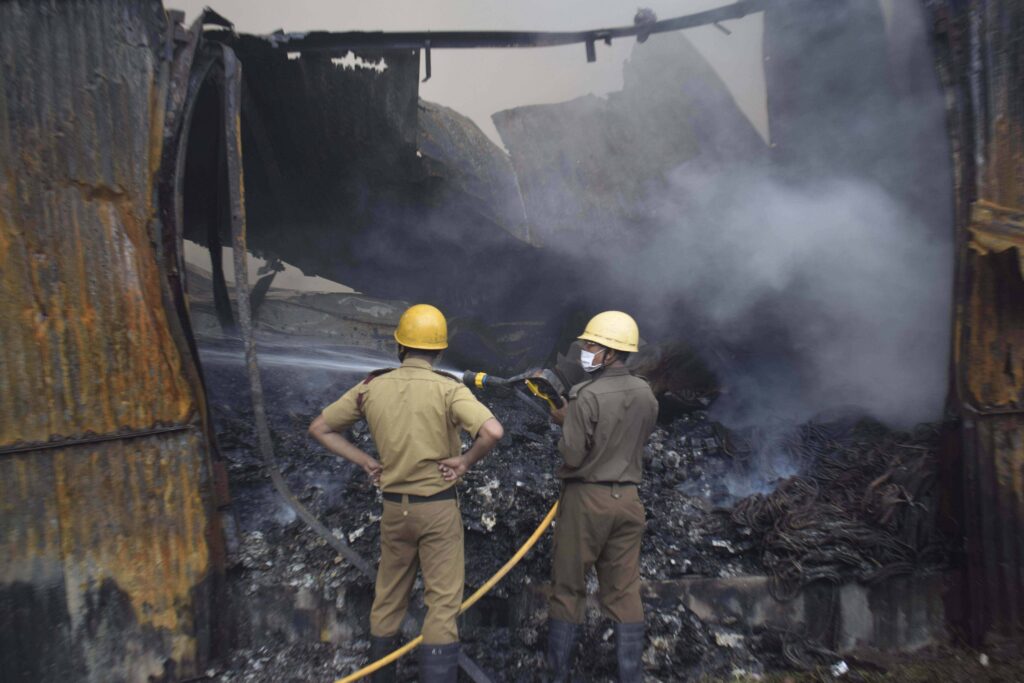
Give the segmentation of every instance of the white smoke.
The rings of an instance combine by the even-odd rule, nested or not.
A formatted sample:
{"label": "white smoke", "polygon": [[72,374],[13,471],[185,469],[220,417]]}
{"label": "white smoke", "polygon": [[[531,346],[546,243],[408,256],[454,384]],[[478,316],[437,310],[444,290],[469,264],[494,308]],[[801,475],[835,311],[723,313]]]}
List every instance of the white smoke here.
{"label": "white smoke", "polygon": [[[728,392],[718,411],[733,421],[755,421],[766,413],[802,420],[828,409],[856,404],[877,418],[899,427],[939,417],[946,386],[953,256],[950,240],[919,220],[882,187],[863,180],[801,178],[799,184],[782,180],[761,166],[711,170],[698,164],[686,164],[671,175],[670,190],[654,208],[660,227],[634,260],[612,262],[621,277],[635,283],[637,271],[657,283],[662,306],[678,300],[704,324],[706,335],[730,345],[755,349],[784,347],[801,360],[799,376],[786,369],[756,368],[750,377],[724,377]],[[773,336],[757,339],[767,329]]]}

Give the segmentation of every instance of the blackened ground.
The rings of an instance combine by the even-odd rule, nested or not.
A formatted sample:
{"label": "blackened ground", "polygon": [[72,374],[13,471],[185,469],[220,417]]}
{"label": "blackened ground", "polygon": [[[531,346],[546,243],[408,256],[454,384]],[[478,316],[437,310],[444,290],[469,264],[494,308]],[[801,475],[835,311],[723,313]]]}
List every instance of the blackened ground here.
{"label": "blackened ground", "polygon": [[[854,417],[734,434],[695,411],[655,430],[645,450],[645,480],[640,492],[649,518],[640,561],[642,577],[650,581],[696,576],[724,577],[766,573],[776,578],[775,587],[788,592],[811,580],[868,580],[905,572],[942,562],[942,545],[932,529],[935,431],[898,434]],[[237,646],[216,678],[225,681],[333,681],[365,663],[372,584],[299,521],[273,490],[257,453],[248,388],[241,363],[207,355],[204,372],[222,453],[228,462],[238,542],[231,556],[230,590],[239,618]],[[512,398],[481,395],[507,430],[505,440],[458,486],[466,533],[467,596],[515,553],[558,497],[556,431],[545,417]],[[380,496],[357,468],[324,452],[305,432],[315,415],[365,374],[300,365],[265,364],[262,374],[278,466],[301,502],[374,565],[379,551]],[[700,621],[679,599],[647,598],[646,673],[652,679],[667,680],[812,668],[836,660],[835,656],[815,642],[768,630],[750,633]],[[547,619],[542,587],[550,572],[550,531],[511,573],[462,619],[460,629],[467,652],[498,680],[538,680]],[[305,641],[274,625],[275,597],[283,589],[303,591],[315,605],[326,605],[344,617],[335,645]],[[613,680],[615,671],[612,626],[591,606],[575,667],[581,680]],[[370,453],[376,450],[364,423],[352,428],[350,438]],[[406,657],[398,670],[403,681],[416,678],[415,657]]]}

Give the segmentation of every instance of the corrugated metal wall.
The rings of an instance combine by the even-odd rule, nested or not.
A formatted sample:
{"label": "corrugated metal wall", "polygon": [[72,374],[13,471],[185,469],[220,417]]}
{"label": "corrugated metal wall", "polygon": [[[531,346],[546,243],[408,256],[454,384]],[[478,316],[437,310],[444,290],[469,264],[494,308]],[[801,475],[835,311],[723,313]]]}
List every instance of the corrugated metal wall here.
{"label": "corrugated metal wall", "polygon": [[209,449],[200,425],[189,354],[174,342],[156,248],[154,190],[163,141],[170,32],[160,1],[104,0],[0,2],[0,643],[0,681],[87,680],[172,680],[196,674],[207,661],[210,638],[211,546],[216,544],[211,504]]}
{"label": "corrugated metal wall", "polygon": [[1019,634],[1024,624],[1024,279],[1024,40],[1024,0],[927,0],[934,17],[938,66],[947,87],[951,133],[956,161],[958,246],[954,348],[954,395],[962,420],[962,529],[965,540],[965,593],[968,632],[977,643],[996,633]]}

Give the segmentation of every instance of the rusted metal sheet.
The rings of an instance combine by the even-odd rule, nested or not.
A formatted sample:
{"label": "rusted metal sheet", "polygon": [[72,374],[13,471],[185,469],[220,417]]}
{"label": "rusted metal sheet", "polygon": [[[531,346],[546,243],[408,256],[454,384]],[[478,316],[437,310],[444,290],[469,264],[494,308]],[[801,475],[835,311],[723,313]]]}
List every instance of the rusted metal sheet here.
{"label": "rusted metal sheet", "polygon": [[975,123],[976,141],[975,152],[978,156],[977,197],[1005,207],[1024,208],[1024,66],[1021,36],[1024,32],[1024,4],[1018,0],[976,1],[971,3],[969,30],[973,39],[971,57],[971,95],[977,106],[979,116]]}
{"label": "rusted metal sheet", "polygon": [[160,158],[164,90],[157,81],[158,52],[165,24],[161,4],[104,1],[59,3],[7,2],[0,5],[0,168],[0,317],[4,338],[0,348],[0,446],[181,422],[194,411],[195,403],[167,326],[149,227],[154,214],[152,185]]}
{"label": "rusted metal sheet", "polygon": [[1021,553],[1024,540],[1024,508],[1022,470],[1024,459],[1024,433],[1019,415],[992,415],[964,420],[963,435],[964,463],[964,513],[963,528],[966,544],[966,594],[968,610],[968,633],[978,645],[995,633],[1012,634],[1021,630],[1024,611],[1024,584],[1021,573],[1024,563]]}
{"label": "rusted metal sheet", "polygon": [[[197,454],[202,452],[198,432],[122,442],[97,450],[56,451],[53,464],[69,610],[73,628],[88,627],[82,642],[90,672],[109,675],[123,668],[129,681],[163,674],[166,660],[177,674],[195,672],[195,661],[208,623],[193,610],[194,594],[203,591],[210,557],[206,547],[207,514],[203,498],[209,489],[205,469]],[[97,610],[105,610],[99,618],[108,620],[108,634],[87,624]],[[103,501],[103,521],[82,514],[98,501]],[[107,639],[116,631],[122,644],[113,648]],[[138,640],[138,656],[131,653],[133,640]],[[96,600],[117,600],[106,606]]]}
{"label": "rusted metal sheet", "polygon": [[178,680],[201,672],[209,659],[212,596],[219,569],[219,530],[213,512],[208,442],[201,423],[201,388],[192,380],[195,370],[160,267],[155,184],[161,165],[173,32],[160,2],[123,0],[25,1],[0,2],[0,644],[0,670],[5,681],[87,680],[92,681]]}
{"label": "rusted metal sheet", "polygon": [[1024,212],[1008,210],[980,201],[973,208],[966,258],[970,275],[961,333],[963,344],[958,360],[964,376],[961,396],[978,412],[999,412],[1024,410],[1024,276]]}
{"label": "rusted metal sheet", "polygon": [[0,458],[0,599],[0,670],[13,681],[49,680],[65,674],[71,680],[80,667],[81,652],[73,647],[60,544],[60,532],[53,472],[51,461],[41,464],[31,454]]}
{"label": "rusted metal sheet", "polygon": [[[203,448],[199,431],[192,431],[0,458],[0,583],[3,623],[5,672],[13,672],[13,680],[51,680],[64,675],[74,680],[145,680],[149,677],[196,672],[197,658],[205,655],[210,619],[191,604],[206,591],[209,568],[206,501],[209,482],[201,455]],[[18,638],[18,629],[41,630],[31,638]],[[41,651],[60,654],[51,661],[31,656]],[[21,646],[7,649],[10,637]]]}
{"label": "rusted metal sheet", "polygon": [[948,112],[955,167],[958,253],[954,342],[954,397],[962,419],[961,458],[963,463],[961,496],[965,578],[962,594],[966,610],[966,632],[977,644],[996,633],[1019,634],[1024,628],[1024,278],[1024,66],[1024,0],[925,0],[933,16],[937,66],[947,91]]}

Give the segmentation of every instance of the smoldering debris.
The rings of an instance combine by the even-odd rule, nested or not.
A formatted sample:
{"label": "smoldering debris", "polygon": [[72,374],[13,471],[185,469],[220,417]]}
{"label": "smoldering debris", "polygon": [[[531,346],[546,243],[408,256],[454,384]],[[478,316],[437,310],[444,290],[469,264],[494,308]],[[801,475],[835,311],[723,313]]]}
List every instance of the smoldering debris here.
{"label": "smoldering debris", "polygon": [[[655,430],[645,452],[646,479],[640,491],[649,512],[642,560],[645,578],[662,579],[694,574],[719,577],[765,573],[772,578],[772,592],[779,600],[790,600],[802,586],[822,579],[836,583],[852,578],[868,584],[942,563],[947,550],[935,527],[935,451],[939,434],[933,425],[922,425],[910,433],[893,432],[869,418],[847,417],[765,433],[762,429],[733,432],[697,413]],[[736,482],[742,482],[744,490],[761,489],[742,497],[735,495]]]}
{"label": "smoldering debris", "polygon": [[[644,659],[647,676],[660,680],[762,672],[831,663],[833,644],[819,634],[762,626],[751,629],[738,619],[706,620],[694,613],[678,589],[658,589],[679,580],[767,575],[778,598],[790,598],[800,586],[843,581],[880,581],[894,574],[925,571],[941,565],[944,546],[933,525],[935,429],[900,434],[858,416],[833,416],[788,429],[730,431],[698,409],[657,427],[645,450],[645,480],[640,492],[649,518],[641,552],[648,630]],[[216,679],[226,681],[335,680],[365,663],[372,584],[299,521],[287,516],[263,472],[256,451],[244,374],[238,365],[223,363],[205,367],[217,432],[228,461],[240,537],[229,576],[235,647]],[[544,418],[506,397],[481,396],[506,427],[506,439],[458,487],[466,532],[467,593],[482,584],[523,542],[558,497],[556,432]],[[360,377],[297,366],[267,365],[262,370],[278,465],[302,503],[371,563],[378,556],[380,497],[357,469],[324,453],[305,433],[315,414]],[[499,680],[538,680],[546,634],[544,586],[550,572],[550,533],[479,605],[462,617],[460,628],[467,653]],[[614,639],[596,604],[589,605],[577,666],[579,677],[597,681],[614,679]],[[376,450],[362,422],[349,435],[362,449]],[[406,657],[398,670],[402,681],[416,678],[415,657]],[[413,606],[423,604],[418,585]],[[783,460],[792,471],[773,467]]]}
{"label": "smoldering debris", "polygon": [[755,539],[762,569],[772,577],[773,594],[780,600],[792,599],[803,585],[819,580],[837,582],[851,574],[864,583],[876,583],[896,575],[911,573],[918,566],[939,564],[946,554],[943,540],[936,533],[934,514],[936,508],[934,448],[939,436],[933,425],[922,425],[910,433],[893,433],[875,421],[863,420],[835,434],[833,425],[806,424],[797,431],[792,448],[800,459],[802,474],[785,479],[772,493],[752,495],[737,502],[730,516],[738,531]]}

